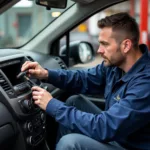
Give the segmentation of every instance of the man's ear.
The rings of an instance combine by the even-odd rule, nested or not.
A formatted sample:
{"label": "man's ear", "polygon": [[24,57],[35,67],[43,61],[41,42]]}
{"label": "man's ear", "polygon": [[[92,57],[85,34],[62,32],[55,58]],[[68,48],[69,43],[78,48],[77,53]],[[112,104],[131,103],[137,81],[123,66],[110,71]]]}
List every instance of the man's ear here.
{"label": "man's ear", "polygon": [[123,40],[122,44],[123,52],[126,53],[131,49],[132,45],[132,41],[130,39],[126,39],[124,40]]}

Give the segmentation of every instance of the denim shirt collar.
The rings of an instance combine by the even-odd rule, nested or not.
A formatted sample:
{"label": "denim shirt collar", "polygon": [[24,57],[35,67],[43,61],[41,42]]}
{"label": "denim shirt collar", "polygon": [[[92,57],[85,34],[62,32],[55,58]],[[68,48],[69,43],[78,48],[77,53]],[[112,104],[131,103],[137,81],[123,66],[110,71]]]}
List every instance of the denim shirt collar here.
{"label": "denim shirt collar", "polygon": [[[134,75],[139,72],[145,67],[147,62],[149,61],[150,57],[148,54],[148,49],[146,45],[145,44],[141,44],[140,46],[139,44],[139,47],[143,54],[131,68],[121,79],[123,82],[126,82],[130,80],[133,76]],[[120,71],[121,69],[117,67],[114,67],[113,71],[116,72],[116,71]]]}

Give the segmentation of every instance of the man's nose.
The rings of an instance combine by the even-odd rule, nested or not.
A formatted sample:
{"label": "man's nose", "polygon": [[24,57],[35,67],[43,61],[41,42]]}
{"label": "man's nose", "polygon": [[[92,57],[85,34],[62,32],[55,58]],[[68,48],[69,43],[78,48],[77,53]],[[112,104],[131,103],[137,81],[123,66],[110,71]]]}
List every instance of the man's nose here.
{"label": "man's nose", "polygon": [[104,48],[102,46],[98,46],[100,47],[98,48],[97,53],[104,54]]}

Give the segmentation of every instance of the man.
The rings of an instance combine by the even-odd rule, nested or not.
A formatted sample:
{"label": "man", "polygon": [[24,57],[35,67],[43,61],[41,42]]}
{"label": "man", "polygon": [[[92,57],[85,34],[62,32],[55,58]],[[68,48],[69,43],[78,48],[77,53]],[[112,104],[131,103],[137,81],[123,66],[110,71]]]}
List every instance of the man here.
{"label": "man", "polygon": [[22,71],[28,70],[29,76],[31,75],[40,79],[47,79],[48,82],[60,88],[63,88],[81,93],[99,94],[103,93],[106,100],[106,106],[105,111],[102,111],[89,101],[86,100],[80,96],[75,96],[68,99],[66,104],[52,97],[50,93],[39,87],[32,87],[33,95],[33,99],[35,100],[35,104],[39,106],[55,119],[61,125],[61,136],[63,132],[64,134],[58,143],[56,149],[61,150],[107,150],[114,150],[131,149],[146,150],[150,149],[150,81],[150,56],[145,45],[138,46],[139,40],[139,31],[138,26],[134,19],[126,13],[119,13],[100,20],[97,24],[101,30],[99,34],[99,42],[100,44],[98,52],[104,59],[103,63],[91,69],[79,71],[53,70],[47,70],[43,68],[36,62],[26,62],[22,67]]}

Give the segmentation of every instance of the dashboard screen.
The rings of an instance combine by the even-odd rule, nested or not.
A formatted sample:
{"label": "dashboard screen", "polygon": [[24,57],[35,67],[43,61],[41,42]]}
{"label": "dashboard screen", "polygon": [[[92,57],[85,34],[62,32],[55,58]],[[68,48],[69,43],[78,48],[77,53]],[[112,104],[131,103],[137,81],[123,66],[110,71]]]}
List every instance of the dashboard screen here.
{"label": "dashboard screen", "polygon": [[25,81],[25,79],[23,78],[18,79],[17,76],[20,72],[22,70],[20,70],[22,65],[19,60],[18,61],[14,61],[5,63],[5,66],[4,64],[0,65],[1,69],[13,86],[21,83]]}

